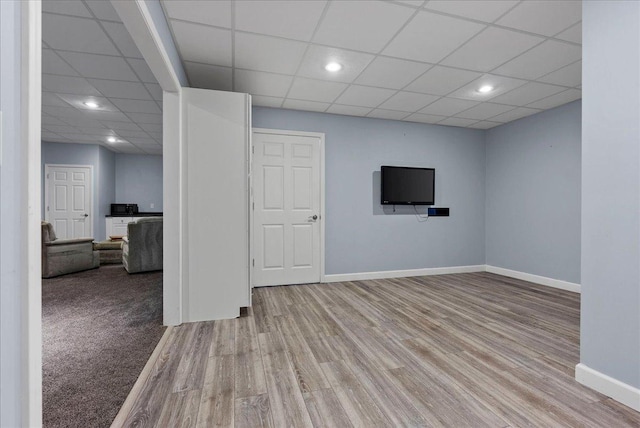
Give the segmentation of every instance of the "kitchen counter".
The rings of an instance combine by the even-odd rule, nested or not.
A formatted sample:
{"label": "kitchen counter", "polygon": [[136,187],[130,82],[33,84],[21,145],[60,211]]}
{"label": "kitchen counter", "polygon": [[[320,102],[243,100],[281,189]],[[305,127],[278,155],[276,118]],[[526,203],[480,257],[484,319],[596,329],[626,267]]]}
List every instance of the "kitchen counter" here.
{"label": "kitchen counter", "polygon": [[117,217],[148,217],[159,216],[163,216],[163,212],[140,212],[136,214],[123,214],[109,215],[105,215],[106,218]]}

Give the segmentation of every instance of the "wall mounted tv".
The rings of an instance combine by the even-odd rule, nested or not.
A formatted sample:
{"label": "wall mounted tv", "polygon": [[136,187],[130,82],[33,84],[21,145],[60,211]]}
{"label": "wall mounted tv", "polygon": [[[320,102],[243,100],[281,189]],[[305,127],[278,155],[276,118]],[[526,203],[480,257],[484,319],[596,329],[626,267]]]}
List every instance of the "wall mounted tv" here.
{"label": "wall mounted tv", "polygon": [[381,166],[381,204],[386,205],[434,205],[435,177],[435,169],[431,168],[397,167],[399,166]]}

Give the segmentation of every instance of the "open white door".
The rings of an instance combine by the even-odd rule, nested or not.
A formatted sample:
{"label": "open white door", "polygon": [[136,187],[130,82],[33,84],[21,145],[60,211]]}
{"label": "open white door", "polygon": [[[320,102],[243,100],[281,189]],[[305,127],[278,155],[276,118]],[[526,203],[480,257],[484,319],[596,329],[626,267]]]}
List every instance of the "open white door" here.
{"label": "open white door", "polygon": [[314,283],[321,282],[321,238],[322,204],[321,195],[322,135],[302,135],[298,133],[277,133],[262,131],[253,131],[253,188],[254,194],[253,241],[254,247],[253,286],[263,286]]}
{"label": "open white door", "polygon": [[57,238],[62,239],[67,239],[93,236],[92,189],[92,167],[76,165],[45,165],[45,219],[53,225]]}

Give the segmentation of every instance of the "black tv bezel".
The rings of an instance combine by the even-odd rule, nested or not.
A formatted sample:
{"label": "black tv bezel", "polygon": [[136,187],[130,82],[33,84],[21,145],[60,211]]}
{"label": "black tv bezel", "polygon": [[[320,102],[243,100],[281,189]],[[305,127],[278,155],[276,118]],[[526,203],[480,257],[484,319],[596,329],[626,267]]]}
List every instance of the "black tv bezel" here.
{"label": "black tv bezel", "polygon": [[[408,167],[401,166],[397,166],[383,165],[381,168],[381,204],[384,205],[435,205],[435,168]],[[384,172],[386,168],[393,169],[405,169],[418,170],[433,171],[433,187],[431,192],[433,196],[432,201],[422,201],[418,202],[410,201],[385,201],[384,196]]]}

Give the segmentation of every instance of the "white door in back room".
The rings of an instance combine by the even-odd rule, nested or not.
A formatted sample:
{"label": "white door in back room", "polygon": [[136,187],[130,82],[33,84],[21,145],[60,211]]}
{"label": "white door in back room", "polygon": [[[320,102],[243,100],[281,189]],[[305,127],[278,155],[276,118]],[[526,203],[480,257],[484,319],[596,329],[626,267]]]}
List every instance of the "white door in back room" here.
{"label": "white door in back room", "polygon": [[92,167],[77,165],[53,165],[47,164],[45,168],[45,220],[51,223],[58,239],[67,239],[93,236],[92,189]]}
{"label": "white door in back room", "polygon": [[321,240],[322,204],[321,195],[322,137],[315,135],[280,134],[268,132],[254,131],[253,136],[253,224],[253,286],[286,285],[321,282]]}

